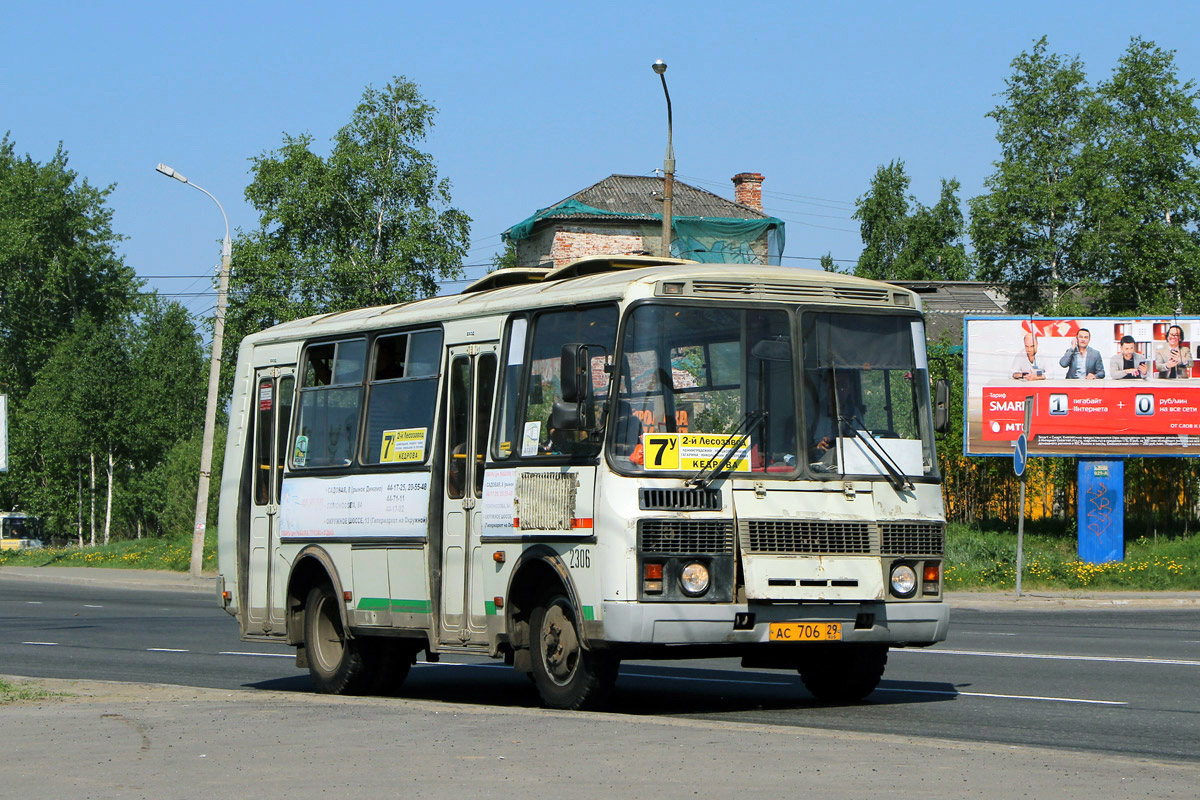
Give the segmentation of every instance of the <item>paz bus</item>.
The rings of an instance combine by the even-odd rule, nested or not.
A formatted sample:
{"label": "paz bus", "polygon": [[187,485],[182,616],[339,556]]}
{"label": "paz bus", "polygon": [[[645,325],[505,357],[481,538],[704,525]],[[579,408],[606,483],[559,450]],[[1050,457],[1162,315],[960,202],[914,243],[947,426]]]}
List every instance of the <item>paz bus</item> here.
{"label": "paz bus", "polygon": [[878,686],[891,647],[926,647],[947,637],[948,610],[942,599],[944,516],[933,434],[947,413],[941,381],[932,400],[920,299],[909,290],[829,272],[635,257],[603,257],[549,269],[505,269],[491,273],[456,295],[289,321],[245,338],[239,350],[220,500],[218,593],[246,639],[290,644],[319,692],[388,692],[397,688],[422,650],[431,662],[444,653],[483,654],[530,674],[544,705],[556,708],[596,707],[613,687],[621,660],[740,656],[745,667],[796,670],[815,698],[838,702],[862,699]]}
{"label": "paz bus", "polygon": [[0,512],[0,550],[34,549],[43,547],[41,521],[39,517],[18,512]]}

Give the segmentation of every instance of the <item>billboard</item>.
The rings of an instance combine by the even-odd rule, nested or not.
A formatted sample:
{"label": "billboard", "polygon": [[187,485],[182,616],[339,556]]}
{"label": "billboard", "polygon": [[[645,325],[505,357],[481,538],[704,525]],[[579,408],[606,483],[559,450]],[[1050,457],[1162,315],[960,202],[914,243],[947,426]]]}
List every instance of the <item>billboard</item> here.
{"label": "billboard", "polygon": [[1193,358],[1195,345],[1200,342],[1200,318],[1115,318],[967,317],[964,323],[965,373],[964,420],[964,452],[968,455],[1012,455],[1014,443],[1024,427],[1024,401],[1033,397],[1033,415],[1028,438],[1030,455],[1114,457],[1133,456],[1193,456],[1200,453],[1200,365]]}

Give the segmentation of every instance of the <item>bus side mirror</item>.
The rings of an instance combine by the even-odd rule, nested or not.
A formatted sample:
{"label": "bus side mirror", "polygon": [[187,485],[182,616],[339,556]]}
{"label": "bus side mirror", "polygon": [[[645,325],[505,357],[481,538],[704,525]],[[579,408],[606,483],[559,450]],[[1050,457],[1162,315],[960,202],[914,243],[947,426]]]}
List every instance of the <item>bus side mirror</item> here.
{"label": "bus side mirror", "polygon": [[591,386],[589,373],[590,365],[587,346],[582,344],[564,344],[561,351],[560,372],[560,381],[562,389],[563,401],[567,403],[580,403],[588,400],[588,391]]}
{"label": "bus side mirror", "polygon": [[938,379],[935,384],[934,417],[934,429],[936,433],[945,433],[949,431],[950,425],[950,413],[949,408],[950,394],[948,382],[944,379]]}

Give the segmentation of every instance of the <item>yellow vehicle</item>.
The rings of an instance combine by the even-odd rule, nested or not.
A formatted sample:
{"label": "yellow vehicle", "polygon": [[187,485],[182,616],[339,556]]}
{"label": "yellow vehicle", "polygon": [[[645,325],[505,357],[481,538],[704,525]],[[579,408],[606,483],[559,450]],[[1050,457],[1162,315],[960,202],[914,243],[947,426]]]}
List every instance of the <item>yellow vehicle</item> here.
{"label": "yellow vehicle", "polygon": [[0,512],[0,550],[9,550],[39,548],[43,546],[42,540],[41,521],[38,517],[17,512]]}
{"label": "yellow vehicle", "polygon": [[454,296],[324,315],[285,323],[245,338],[238,357],[219,513],[219,592],[245,638],[293,644],[319,691],[380,692],[400,684],[419,652],[492,655],[531,675],[546,706],[571,709],[598,704],[614,684],[621,660],[736,656],[747,666],[797,670],[814,696],[831,701],[859,700],[877,687],[891,647],[923,647],[945,639],[949,613],[942,599],[944,524],[923,323],[918,295],[895,286],[812,270],[617,257],[589,259],[552,270],[499,270]]}

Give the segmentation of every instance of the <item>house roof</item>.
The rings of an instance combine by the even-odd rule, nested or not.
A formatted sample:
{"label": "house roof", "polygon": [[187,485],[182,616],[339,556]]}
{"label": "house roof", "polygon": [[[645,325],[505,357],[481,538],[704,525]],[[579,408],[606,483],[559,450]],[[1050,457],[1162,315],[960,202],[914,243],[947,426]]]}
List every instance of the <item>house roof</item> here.
{"label": "house roof", "polygon": [[[546,208],[540,209],[531,216],[505,231],[503,237],[510,241],[526,238],[532,234],[535,225],[544,221],[567,220],[576,221],[657,221],[662,219],[663,178],[646,176],[612,175]],[[672,215],[677,225],[685,220],[716,224],[737,225],[739,231],[763,231],[772,226],[782,233],[783,222],[754,208],[728,200],[712,193],[679,181],[674,181],[672,193]]]}
{"label": "house roof", "polygon": [[[661,218],[664,187],[664,178],[653,176],[612,175],[547,208],[543,218],[555,218],[554,209],[571,199],[601,211],[636,215],[646,219]],[[672,189],[672,212],[674,216],[712,217],[730,219],[765,219],[769,216],[756,209],[726,199],[706,190],[675,180]]]}
{"label": "house roof", "polygon": [[920,296],[926,319],[927,338],[931,341],[938,341],[945,332],[955,344],[961,344],[964,317],[968,315],[1008,315],[1007,297],[993,285],[975,281],[888,281],[893,284],[912,290]]}

